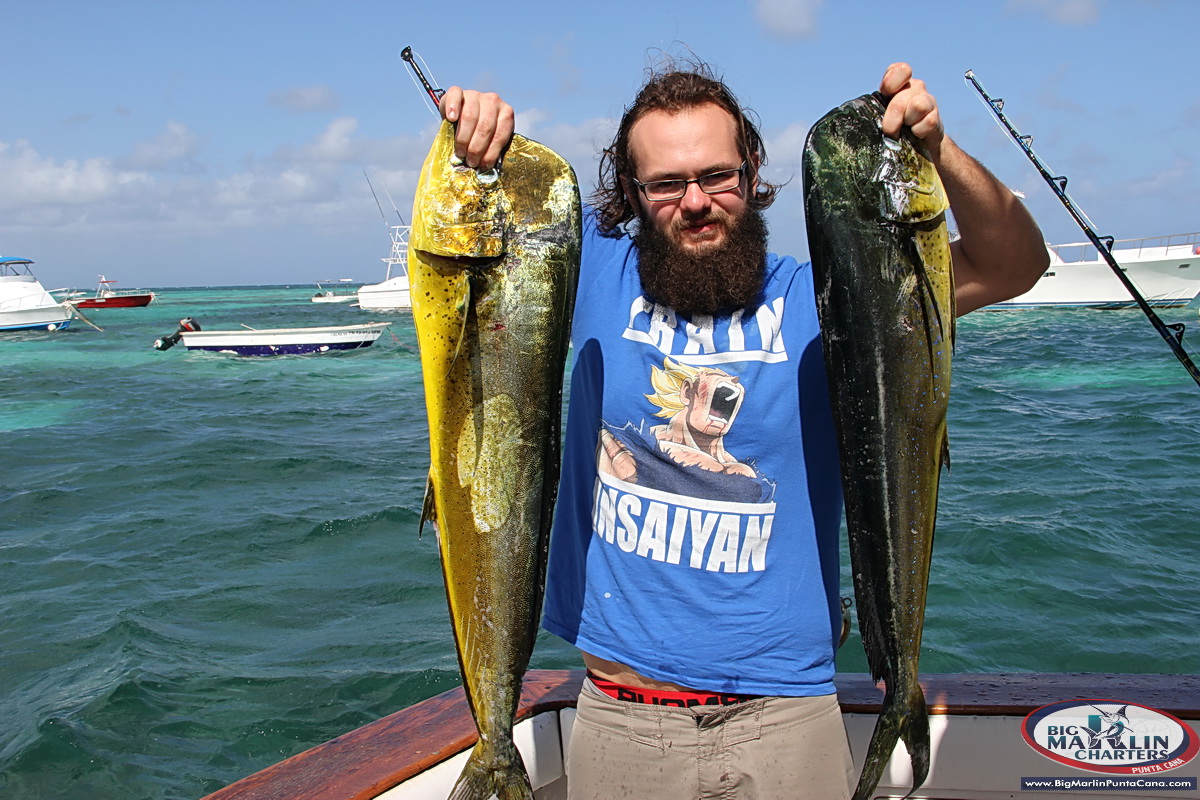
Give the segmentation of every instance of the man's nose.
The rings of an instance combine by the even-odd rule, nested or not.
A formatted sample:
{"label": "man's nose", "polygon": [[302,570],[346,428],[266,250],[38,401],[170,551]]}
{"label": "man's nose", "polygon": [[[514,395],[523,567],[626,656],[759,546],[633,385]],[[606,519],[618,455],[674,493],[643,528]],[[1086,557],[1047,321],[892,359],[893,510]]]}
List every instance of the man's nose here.
{"label": "man's nose", "polygon": [[680,203],[681,209],[689,213],[693,213],[706,210],[711,204],[711,197],[702,190],[698,183],[689,183],[686,188],[684,197],[680,199]]}

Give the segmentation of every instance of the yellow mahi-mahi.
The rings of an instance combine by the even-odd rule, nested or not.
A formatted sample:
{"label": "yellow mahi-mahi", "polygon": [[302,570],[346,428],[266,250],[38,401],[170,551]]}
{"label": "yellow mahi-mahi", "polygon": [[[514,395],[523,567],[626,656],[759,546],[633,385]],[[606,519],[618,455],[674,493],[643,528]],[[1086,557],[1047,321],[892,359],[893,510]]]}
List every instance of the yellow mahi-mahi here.
{"label": "yellow mahi-mahi", "polygon": [[899,738],[904,739],[913,767],[915,791],[927,776],[930,752],[928,719],[918,668],[941,467],[949,458],[946,425],[955,316],[952,268],[945,216],[948,205],[944,188],[923,144],[907,130],[895,141],[882,134],[884,98],[875,93],[849,101],[820,119],[808,133],[803,166],[807,225],[830,393],[841,454],[841,470],[860,632],[873,678],[886,682],[885,696],[854,799],[870,798]]}
{"label": "yellow mahi-mahi", "polygon": [[453,127],[444,122],[422,169],[415,199],[409,246],[409,272],[414,319],[419,341],[430,435],[431,464],[423,519],[436,525],[450,613],[464,685],[480,737],[452,793],[451,798],[532,798],[529,780],[512,738],[513,719],[539,621],[550,523],[558,479],[562,384],[579,258],[581,219],[578,187],[572,168],[550,148],[516,135],[495,171],[479,173],[454,157]]}

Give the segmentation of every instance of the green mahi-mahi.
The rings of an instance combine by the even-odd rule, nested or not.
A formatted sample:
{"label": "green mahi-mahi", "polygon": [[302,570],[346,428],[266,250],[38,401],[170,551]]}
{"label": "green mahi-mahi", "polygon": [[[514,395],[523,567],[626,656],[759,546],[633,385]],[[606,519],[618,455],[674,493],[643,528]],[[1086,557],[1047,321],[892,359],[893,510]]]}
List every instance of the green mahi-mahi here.
{"label": "green mahi-mahi", "polygon": [[466,693],[480,736],[451,798],[532,798],[529,780],[512,738],[513,719],[539,621],[550,524],[558,477],[561,391],[579,257],[581,216],[577,183],[572,168],[551,149],[516,135],[496,170],[480,173],[454,158],[453,127],[444,122],[422,169],[415,199],[409,247],[409,277],[424,380],[430,437],[431,466],[422,520],[436,525],[451,619]]}
{"label": "green mahi-mahi", "polygon": [[904,740],[913,766],[914,790],[927,778],[930,757],[929,728],[925,700],[917,677],[941,468],[949,459],[946,423],[955,321],[953,277],[945,214],[948,207],[944,188],[923,144],[906,129],[896,141],[881,132],[885,98],[875,93],[849,101],[820,119],[809,132],[803,157],[806,215],[830,394],[841,453],[841,471],[860,633],[873,677],[885,681],[885,696],[854,798],[870,798],[899,738]]}

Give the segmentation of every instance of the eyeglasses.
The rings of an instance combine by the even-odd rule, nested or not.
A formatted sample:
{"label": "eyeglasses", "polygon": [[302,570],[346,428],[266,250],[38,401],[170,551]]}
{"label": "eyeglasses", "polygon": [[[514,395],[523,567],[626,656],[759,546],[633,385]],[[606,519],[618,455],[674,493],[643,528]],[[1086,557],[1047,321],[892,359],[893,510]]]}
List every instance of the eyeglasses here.
{"label": "eyeglasses", "polygon": [[711,195],[731,191],[739,186],[748,163],[744,161],[738,168],[719,171],[707,174],[694,179],[674,179],[654,181],[643,183],[634,178],[630,179],[650,202],[661,202],[679,199],[684,197],[690,184],[695,183],[705,193]]}

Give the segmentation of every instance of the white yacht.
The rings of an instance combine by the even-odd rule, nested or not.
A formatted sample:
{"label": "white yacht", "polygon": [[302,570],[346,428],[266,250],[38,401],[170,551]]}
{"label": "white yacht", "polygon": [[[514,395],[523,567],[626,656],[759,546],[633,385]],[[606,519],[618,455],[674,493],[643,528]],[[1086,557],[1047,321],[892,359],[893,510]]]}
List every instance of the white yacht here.
{"label": "white yacht", "polygon": [[[1048,246],[1051,262],[1047,270],[1031,290],[1010,300],[989,306],[989,310],[1040,307],[1134,308],[1137,303],[1091,242]],[[1111,254],[1150,306],[1160,308],[1185,306],[1200,293],[1200,233],[1138,239],[1118,240],[1113,245]]]}
{"label": "white yacht", "polygon": [[393,310],[412,309],[407,268],[408,246],[408,237],[411,226],[405,225],[390,226],[391,250],[389,256],[382,259],[387,265],[387,271],[383,282],[359,287],[357,294],[359,308],[370,310]]}
{"label": "white yacht", "polygon": [[51,331],[66,329],[72,318],[72,311],[69,305],[57,301],[40,283],[30,270],[31,260],[17,257],[0,257],[0,331],[45,329]]}

